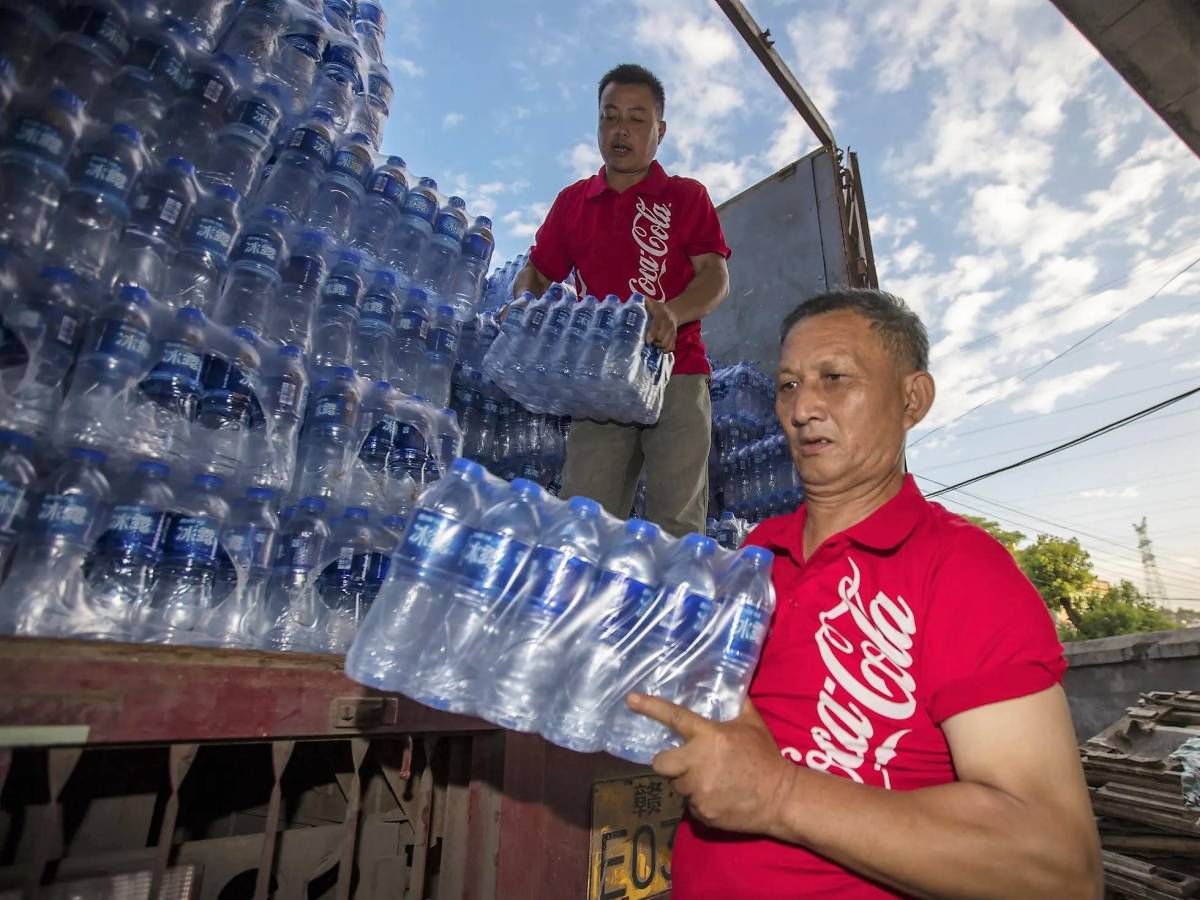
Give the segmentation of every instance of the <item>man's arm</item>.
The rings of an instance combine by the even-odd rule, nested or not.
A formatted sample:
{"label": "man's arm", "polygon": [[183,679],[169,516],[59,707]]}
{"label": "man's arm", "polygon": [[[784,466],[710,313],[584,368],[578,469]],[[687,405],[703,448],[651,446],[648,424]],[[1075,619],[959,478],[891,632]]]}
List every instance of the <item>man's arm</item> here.
{"label": "man's arm", "polygon": [[811,849],[870,878],[915,895],[931,897],[1099,897],[1103,891],[1098,838],[1080,766],[1064,692],[1057,686],[1036,694],[972,709],[942,723],[959,782],[910,791],[888,791],[785,761],[760,716],[749,701],[737,720],[715,724],[667,701],[632,694],[629,706],[674,728],[688,740],[684,746],[658,754],[653,768],[670,778],[696,818],[717,828],[765,835]]}
{"label": "man's arm", "polygon": [[714,311],[728,295],[729,285],[728,269],[725,257],[718,253],[706,253],[689,257],[694,269],[694,275],[685,289],[668,303],[648,303],[647,307],[651,316],[650,326],[647,330],[646,342],[655,344],[665,352],[674,351],[678,326],[700,319]]}
{"label": "man's arm", "polygon": [[531,261],[526,263],[514,280],[512,290],[512,299],[518,298],[524,291],[530,291],[536,297],[541,297],[550,286],[551,282]]}

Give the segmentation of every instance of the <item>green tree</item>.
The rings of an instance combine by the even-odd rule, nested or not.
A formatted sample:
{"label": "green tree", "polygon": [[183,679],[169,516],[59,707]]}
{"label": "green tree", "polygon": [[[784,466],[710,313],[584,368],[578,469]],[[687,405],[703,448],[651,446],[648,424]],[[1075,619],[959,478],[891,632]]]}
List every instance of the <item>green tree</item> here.
{"label": "green tree", "polygon": [[986,531],[1008,549],[1012,553],[1016,553],[1018,545],[1026,539],[1025,535],[1018,531],[1005,530],[999,523],[993,520],[977,516],[965,516],[966,519]]}
{"label": "green tree", "polygon": [[1097,592],[1090,598],[1085,608],[1080,611],[1080,623],[1063,635],[1065,640],[1086,639],[1114,635],[1167,630],[1177,627],[1171,616],[1143,596],[1131,582],[1123,580],[1102,594]]}
{"label": "green tree", "polygon": [[1093,585],[1096,580],[1089,555],[1075,537],[1068,540],[1041,533],[1031,545],[1018,549],[1015,554],[1018,563],[1052,611],[1062,610],[1075,630],[1082,633],[1082,610],[1095,592]]}

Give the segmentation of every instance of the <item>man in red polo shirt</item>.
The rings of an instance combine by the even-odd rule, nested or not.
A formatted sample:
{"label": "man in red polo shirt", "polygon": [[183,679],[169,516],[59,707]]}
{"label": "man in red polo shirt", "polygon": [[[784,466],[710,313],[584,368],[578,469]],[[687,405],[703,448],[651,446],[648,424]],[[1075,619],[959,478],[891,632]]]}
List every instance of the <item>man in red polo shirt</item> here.
{"label": "man in red polo shirt", "polygon": [[704,531],[708,498],[707,467],[711,427],[707,355],[701,338],[700,319],[714,310],[728,294],[727,248],[717,215],[704,186],[691,179],[667,175],[653,157],[666,132],[663,86],[653,74],[641,66],[626,64],[610,70],[599,83],[598,147],[605,164],[597,174],[561,190],[536,236],[529,261],[514,281],[513,297],[528,289],[539,297],[553,281],[562,281],[574,270],[579,296],[614,294],[624,300],[637,291],[648,299],[651,321],[646,340],[675,355],[674,371],[666,389],[661,417],[652,428],[577,420],[571,427],[563,478],[563,496],[584,495],[594,498],[611,513],[622,518],[628,514],[644,462],[646,467],[646,517],[674,535]]}
{"label": "man in red polo shirt", "polygon": [[763,522],[746,541],[772,549],[776,610],[747,704],[738,719],[718,724],[661,699],[630,695],[630,707],[673,727],[686,742],[655,757],[654,769],[670,778],[690,809],[675,839],[672,869],[674,899],[802,897],[870,898],[900,895],[959,897],[1098,897],[1102,890],[1099,846],[1061,679],[1066,665],[1046,606],[1006,549],[980,529],[924,498],[901,466],[905,434],[926,416],[934,398],[925,329],[903,301],[878,291],[844,290],[803,302],[784,322],[776,408],[805,490],[805,504],[794,513]]}

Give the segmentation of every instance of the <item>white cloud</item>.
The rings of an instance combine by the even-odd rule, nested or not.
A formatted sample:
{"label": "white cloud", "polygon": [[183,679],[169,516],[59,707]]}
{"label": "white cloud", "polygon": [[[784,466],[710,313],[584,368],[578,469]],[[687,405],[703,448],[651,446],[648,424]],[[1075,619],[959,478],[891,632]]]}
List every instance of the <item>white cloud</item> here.
{"label": "white cloud", "polygon": [[391,73],[398,72],[411,78],[419,78],[425,74],[424,68],[411,59],[397,56],[388,56],[386,61]]}
{"label": "white cloud", "polygon": [[1200,330],[1200,313],[1195,314],[1182,314],[1157,318],[1143,323],[1124,336],[1126,341],[1148,345],[1156,345],[1166,341],[1190,336]]}
{"label": "white cloud", "polygon": [[451,111],[445,114],[443,118],[443,129],[451,129],[457,126],[463,122],[465,118],[463,114]]}
{"label": "white cloud", "polygon": [[1132,486],[1128,486],[1120,489],[1106,488],[1092,489],[1081,491],[1079,497],[1086,499],[1130,499],[1138,497],[1140,493],[1137,487]]}
{"label": "white cloud", "polygon": [[1109,363],[1091,366],[1074,372],[1037,382],[1030,388],[1022,388],[1023,396],[1011,404],[1013,411],[1020,412],[1048,413],[1054,409],[1059,400],[1085,392],[1120,367],[1120,363]]}
{"label": "white cloud", "polygon": [[588,177],[595,174],[603,164],[603,160],[594,141],[592,142],[579,141],[565,154],[561,155],[559,161],[572,172],[573,177],[580,179]]}
{"label": "white cloud", "polygon": [[534,236],[549,210],[550,205],[546,203],[535,202],[512,210],[504,215],[501,220],[507,227],[506,233],[516,238],[528,241]]}
{"label": "white cloud", "polygon": [[787,33],[793,47],[793,69],[799,81],[832,128],[837,118],[837,107],[841,94],[837,81],[839,74],[853,69],[861,46],[856,33],[856,24],[844,11],[832,10],[823,14],[803,13],[792,19],[787,26]]}

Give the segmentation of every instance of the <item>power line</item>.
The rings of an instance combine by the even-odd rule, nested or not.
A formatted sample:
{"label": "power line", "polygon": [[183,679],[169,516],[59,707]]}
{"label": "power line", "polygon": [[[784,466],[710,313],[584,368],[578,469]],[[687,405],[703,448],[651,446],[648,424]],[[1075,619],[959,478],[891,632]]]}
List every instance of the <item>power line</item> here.
{"label": "power line", "polygon": [[1122,418],[1037,454],[999,468],[977,475],[934,493],[929,497],[936,497],[950,490],[956,490],[977,482],[1027,465],[1094,439],[1133,423],[1173,404],[1181,401],[1200,392],[1200,385],[1189,390]]}
{"label": "power line", "polygon": [[[1174,274],[1149,296],[1105,322],[1048,360],[1018,378],[1014,386],[1020,385],[1110,327],[1136,310],[1155,299],[1175,281],[1200,262],[1200,256],[1196,258]],[[999,398],[990,397],[971,408],[954,419],[926,433],[910,446],[915,447],[932,435],[946,428]]]}

